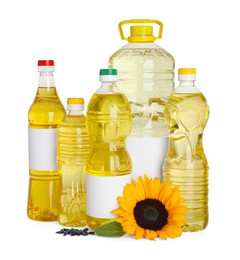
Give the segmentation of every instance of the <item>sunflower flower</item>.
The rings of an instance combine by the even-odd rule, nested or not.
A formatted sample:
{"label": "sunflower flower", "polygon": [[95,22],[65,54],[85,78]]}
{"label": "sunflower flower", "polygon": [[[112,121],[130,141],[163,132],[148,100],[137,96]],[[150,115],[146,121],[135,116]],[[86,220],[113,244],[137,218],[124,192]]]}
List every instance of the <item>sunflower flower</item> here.
{"label": "sunflower flower", "polygon": [[171,183],[161,182],[159,178],[150,179],[144,174],[144,178],[139,177],[137,182],[132,179],[131,183],[125,186],[123,192],[123,196],[118,197],[119,208],[112,211],[112,213],[118,216],[116,221],[121,224],[124,232],[135,236],[136,239],[147,238],[153,241],[157,236],[165,240],[167,237],[174,238],[181,236],[182,232],[182,227],[186,221],[184,213],[187,211],[187,207],[183,204],[184,200],[180,195],[180,191],[178,186],[172,187]]}

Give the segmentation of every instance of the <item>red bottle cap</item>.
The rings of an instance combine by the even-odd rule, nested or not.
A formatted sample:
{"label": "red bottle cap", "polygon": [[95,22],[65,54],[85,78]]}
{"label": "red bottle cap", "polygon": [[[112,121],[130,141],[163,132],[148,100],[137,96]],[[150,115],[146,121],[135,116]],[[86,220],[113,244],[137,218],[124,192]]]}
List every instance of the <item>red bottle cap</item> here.
{"label": "red bottle cap", "polygon": [[54,66],[54,60],[39,60],[38,62],[38,66]]}

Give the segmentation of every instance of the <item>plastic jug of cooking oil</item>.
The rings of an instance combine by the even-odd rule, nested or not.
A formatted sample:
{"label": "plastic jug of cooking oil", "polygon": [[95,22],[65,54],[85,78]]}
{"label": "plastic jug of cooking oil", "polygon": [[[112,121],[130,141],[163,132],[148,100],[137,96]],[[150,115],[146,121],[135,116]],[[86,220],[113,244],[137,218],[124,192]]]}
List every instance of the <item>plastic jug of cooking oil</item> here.
{"label": "plastic jug of cooking oil", "polygon": [[27,214],[30,219],[44,221],[50,221],[57,220],[58,214],[58,202],[59,180],[58,170],[56,161],[57,145],[57,129],[58,125],[63,119],[65,115],[65,111],[58,96],[55,86],[53,73],[54,71],[54,60],[38,60],[38,70],[40,73],[39,80],[39,84],[35,98],[28,112],[29,124],[28,133],[29,155],[29,171],[30,175]]}
{"label": "plastic jug of cooking oil", "polygon": [[163,177],[165,181],[172,182],[173,185],[180,185],[181,195],[185,198],[185,203],[188,207],[188,211],[186,214],[186,224],[183,229],[185,231],[196,231],[204,229],[207,225],[208,221],[208,164],[204,152],[202,143],[203,131],[209,118],[209,108],[205,98],[198,88],[196,88],[194,82],[196,79],[196,70],[192,67],[178,70],[178,77],[180,84],[170,97],[164,111],[164,115],[170,131],[170,147],[163,166]]}
{"label": "plastic jug of cooking oil", "polygon": [[[161,177],[162,170],[162,166],[168,147],[168,130],[163,115],[164,105],[172,92],[174,87],[174,57],[155,43],[155,40],[160,39],[162,35],[163,24],[159,21],[146,19],[134,19],[120,22],[118,26],[122,40],[127,40],[128,43],[111,56],[109,60],[109,67],[113,67],[117,69],[119,75],[118,86],[127,97],[132,109],[133,117],[133,124],[130,136],[127,140],[127,147],[130,153],[133,165],[133,176],[137,177],[146,173],[151,177]],[[125,36],[123,32],[123,25],[131,24],[129,37]],[[153,32],[153,25],[159,26],[159,33],[155,36]]]}
{"label": "plastic jug of cooking oil", "polygon": [[60,177],[60,192],[59,211],[58,220],[60,224],[67,226],[86,226],[86,162],[89,152],[89,139],[86,127],[85,117],[83,113],[84,109],[84,98],[68,98],[67,103],[67,108],[68,112],[65,118],[60,124],[58,128],[58,165]]}
{"label": "plastic jug of cooking oil", "polygon": [[116,84],[117,78],[117,69],[100,69],[100,76],[101,86],[94,94],[88,104],[86,119],[90,142],[90,150],[87,162],[87,223],[89,227],[93,229],[117,217],[110,212],[117,207],[117,197],[121,195],[124,187],[126,183],[130,182],[132,166],[130,157],[125,147],[125,141],[131,130],[132,123],[131,110],[126,97],[118,89]]}

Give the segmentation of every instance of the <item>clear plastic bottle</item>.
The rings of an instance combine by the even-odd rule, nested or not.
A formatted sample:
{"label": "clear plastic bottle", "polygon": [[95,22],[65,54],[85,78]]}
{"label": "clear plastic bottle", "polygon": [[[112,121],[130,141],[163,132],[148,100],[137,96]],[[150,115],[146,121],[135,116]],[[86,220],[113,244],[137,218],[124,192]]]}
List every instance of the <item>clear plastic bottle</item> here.
{"label": "clear plastic bottle", "polygon": [[102,69],[100,72],[101,87],[96,91],[89,102],[87,110],[87,125],[90,141],[90,151],[87,163],[87,223],[89,227],[93,229],[117,217],[110,212],[117,207],[117,197],[121,195],[124,185],[131,180],[131,173],[132,167],[130,157],[126,149],[125,144],[126,139],[130,132],[132,124],[131,111],[127,98],[118,89],[116,84],[117,76],[117,69]]}
{"label": "clear plastic bottle", "polygon": [[196,70],[192,68],[179,69],[178,73],[180,82],[179,86],[170,97],[164,111],[164,115],[170,131],[170,147],[163,166],[163,177],[165,181],[171,182],[175,185],[180,185],[181,194],[184,198],[185,202],[188,207],[188,211],[186,214],[187,221],[183,229],[185,231],[196,231],[204,229],[207,225],[208,221],[208,164],[204,152],[202,143],[203,131],[209,118],[209,108],[205,98],[201,92],[195,86],[194,82],[196,79]]}
{"label": "clear plastic bottle", "polygon": [[[174,58],[166,51],[157,45],[154,41],[161,38],[163,25],[160,21],[145,19],[135,19],[120,22],[118,26],[122,40],[127,40],[128,43],[111,56],[109,60],[109,67],[117,68],[119,75],[118,86],[127,97],[132,109],[133,115],[133,124],[130,136],[127,140],[127,147],[131,156],[133,164],[133,174],[137,177],[146,173],[151,177],[161,177],[162,170],[162,166],[168,147],[168,130],[163,115],[164,106],[174,88]],[[130,36],[125,38],[122,27],[127,24],[135,24],[130,29]],[[159,27],[159,33],[155,37],[153,33],[153,27],[146,24],[157,24]]]}
{"label": "clear plastic bottle", "polygon": [[29,124],[29,129],[28,133],[29,141],[29,171],[30,175],[27,214],[30,219],[42,221],[52,221],[57,220],[58,214],[58,201],[59,181],[59,177],[56,160],[57,146],[57,129],[58,125],[63,119],[65,115],[65,110],[58,96],[55,86],[53,74],[54,70],[54,60],[40,60],[38,63],[38,71],[40,72],[39,83],[36,96],[28,112]]}
{"label": "clear plastic bottle", "polygon": [[85,117],[83,113],[84,109],[84,98],[68,98],[67,103],[67,108],[68,112],[66,116],[59,126],[58,131],[58,163],[60,178],[60,193],[59,214],[58,219],[60,224],[67,226],[86,226],[86,162],[89,152],[89,139],[86,127]]}

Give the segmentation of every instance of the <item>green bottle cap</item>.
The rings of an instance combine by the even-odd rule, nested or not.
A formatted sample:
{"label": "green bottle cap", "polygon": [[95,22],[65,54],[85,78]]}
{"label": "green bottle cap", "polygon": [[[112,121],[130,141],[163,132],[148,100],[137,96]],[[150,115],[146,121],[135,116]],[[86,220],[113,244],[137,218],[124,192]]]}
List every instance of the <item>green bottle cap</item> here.
{"label": "green bottle cap", "polygon": [[117,69],[101,69],[100,71],[100,75],[105,75],[103,76],[108,75],[118,75]]}

